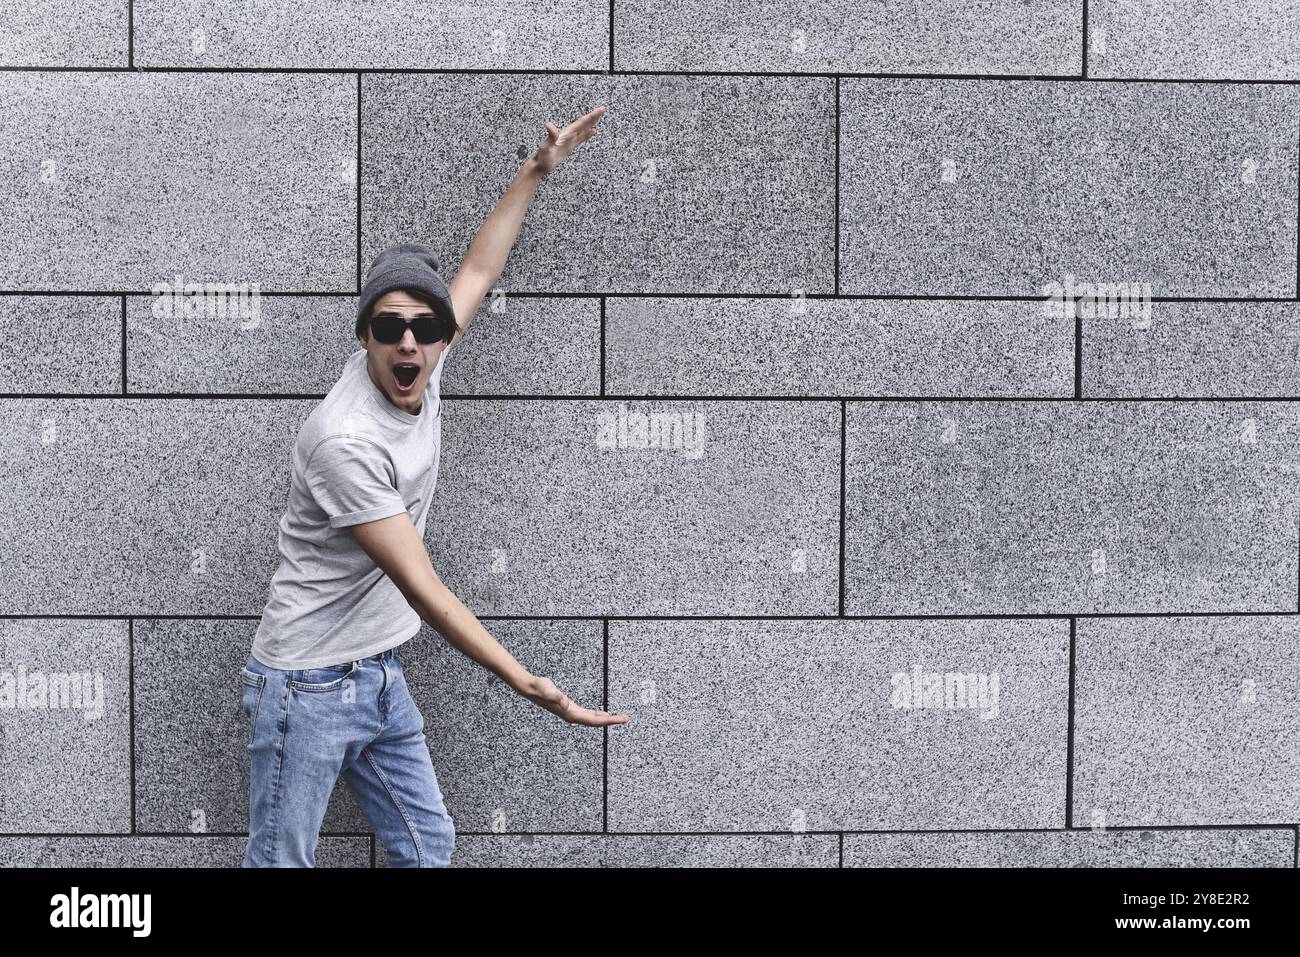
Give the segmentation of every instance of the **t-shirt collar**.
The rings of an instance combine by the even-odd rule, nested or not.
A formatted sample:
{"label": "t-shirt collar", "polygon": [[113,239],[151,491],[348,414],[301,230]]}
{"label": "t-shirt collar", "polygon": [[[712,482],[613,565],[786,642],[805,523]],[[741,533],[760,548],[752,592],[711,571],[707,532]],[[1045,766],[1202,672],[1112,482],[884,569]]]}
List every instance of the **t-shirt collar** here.
{"label": "t-shirt collar", "polygon": [[370,377],[367,362],[368,353],[364,348],[355,353],[359,367],[359,373],[373,401],[391,421],[402,427],[409,428],[422,421],[428,413],[430,404],[430,397],[427,384],[419,413],[414,415],[398,408],[376,384]]}

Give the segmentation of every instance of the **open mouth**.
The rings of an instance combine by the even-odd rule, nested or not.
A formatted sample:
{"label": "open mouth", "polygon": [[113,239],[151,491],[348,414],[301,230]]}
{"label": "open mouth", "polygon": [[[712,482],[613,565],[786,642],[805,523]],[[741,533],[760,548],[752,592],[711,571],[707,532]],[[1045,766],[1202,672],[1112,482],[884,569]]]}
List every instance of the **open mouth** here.
{"label": "open mouth", "polygon": [[399,393],[409,393],[412,389],[420,370],[417,365],[406,363],[393,366],[393,373]]}

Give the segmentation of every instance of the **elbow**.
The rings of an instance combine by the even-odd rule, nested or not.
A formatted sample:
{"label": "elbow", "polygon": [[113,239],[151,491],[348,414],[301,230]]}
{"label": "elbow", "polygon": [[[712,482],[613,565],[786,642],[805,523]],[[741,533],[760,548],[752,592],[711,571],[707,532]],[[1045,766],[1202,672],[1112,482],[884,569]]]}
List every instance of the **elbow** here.
{"label": "elbow", "polygon": [[446,620],[449,607],[448,600],[451,594],[435,573],[428,580],[422,581],[415,587],[408,590],[405,595],[408,603],[424,621],[440,631],[440,623]]}

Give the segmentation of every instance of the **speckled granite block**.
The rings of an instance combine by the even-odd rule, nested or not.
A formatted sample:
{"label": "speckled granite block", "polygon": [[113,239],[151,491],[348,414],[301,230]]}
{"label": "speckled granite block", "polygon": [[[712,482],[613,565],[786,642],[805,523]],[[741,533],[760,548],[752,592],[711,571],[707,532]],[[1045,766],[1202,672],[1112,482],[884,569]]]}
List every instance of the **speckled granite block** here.
{"label": "speckled granite block", "polygon": [[[337,381],[350,354],[361,348],[355,336],[356,296],[282,296],[232,297],[198,311],[202,313],[180,319],[165,316],[166,301],[156,296],[128,296],[127,301],[127,380],[130,393],[326,394]],[[190,334],[178,338],[175,334],[177,322],[182,322]]]}
{"label": "speckled granite block", "polygon": [[448,356],[442,378],[442,395],[498,394],[515,395],[600,395],[601,312],[599,299],[528,298],[489,294],[481,305],[462,340]]}
{"label": "speckled granite block", "polygon": [[443,429],[439,486],[431,507],[426,537],[434,567],[446,585],[479,614],[594,615],[665,614],[835,614],[838,592],[840,410],[837,404],[788,402],[625,402],[590,400],[508,401],[478,400],[450,403]]}
{"label": "speckled granite block", "polygon": [[1293,823],[1300,818],[1300,621],[1295,617],[1252,617],[1246,618],[1080,619],[1076,639],[1074,773],[1074,821],[1076,825],[1134,826]]}
{"label": "speckled granite block", "polygon": [[[153,313],[162,301],[152,296],[127,296],[128,383],[131,393],[326,394],[334,386],[349,355],[362,347],[355,338],[356,296],[265,296],[226,299],[221,307],[183,320],[190,334],[178,341],[174,335],[175,320]],[[600,305],[598,300],[500,297],[494,304],[490,297],[481,304],[465,336],[447,359],[442,381],[443,394],[599,394]],[[119,342],[110,342],[99,349],[113,365],[114,391],[120,390]],[[13,375],[48,392],[50,383],[33,371],[17,370]],[[43,323],[59,313],[57,302],[68,297],[46,297],[53,304],[37,315]],[[112,301],[114,329],[119,322],[117,301]],[[19,313],[8,318],[15,324],[28,321]],[[60,381],[58,391],[79,391]],[[53,351],[63,342],[55,340],[45,350]],[[0,312],[0,329],[7,318]]]}
{"label": "speckled granite block", "polygon": [[621,0],[613,6],[616,68],[655,71],[849,72],[1077,75],[1082,66],[1082,17],[1077,0],[1049,0],[1027,4],[1024,0],[989,0],[944,4],[910,0],[863,4],[845,0],[780,0],[759,5],[678,0],[666,4],[652,0]]}
{"label": "speckled granite block", "polygon": [[[1064,826],[1069,628],[1064,620],[862,621],[611,621],[609,625],[609,708],[629,714],[630,723],[608,728],[609,831],[760,831],[1041,827]],[[948,694],[948,673],[972,676],[966,695]],[[928,690],[931,675],[940,675],[939,695],[912,697],[912,690]]]}
{"label": "speckled granite block", "polygon": [[545,121],[563,125],[602,105],[608,106],[595,136],[541,184],[498,283],[508,294],[515,291],[566,292],[831,292],[834,284],[835,81],[822,77],[696,77],[604,75],[375,74],[362,77],[363,260],[390,243],[416,236],[447,253],[449,268],[457,267],[476,232],[522,164],[546,137]]}
{"label": "speckled granite block", "polygon": [[0,333],[5,345],[0,351],[0,393],[51,393],[120,394],[122,387],[121,358],[121,303],[117,297],[73,296],[0,296]]}
{"label": "speckled granite block", "polygon": [[[135,774],[137,827],[144,832],[181,833],[214,833],[247,832],[249,819],[249,721],[241,712],[242,685],[241,670],[250,651],[257,621],[159,619],[135,621]],[[341,780],[333,791],[321,831],[366,832],[371,829],[349,788]]]}
{"label": "speckled granite block", "polygon": [[0,67],[36,66],[41,67],[99,67],[126,66],[128,62],[128,0],[4,0],[0,5]]}
{"label": "speckled granite block", "polygon": [[[547,835],[474,834],[458,837],[451,867],[631,868],[638,867],[734,868],[739,867],[839,867],[839,837],[832,834],[756,835],[597,835],[591,836]],[[386,866],[386,857],[377,856],[377,866]]]}
{"label": "speckled granite block", "polygon": [[[114,837],[22,837],[0,838],[0,867],[47,868],[241,868],[247,838],[239,836],[188,835],[173,837],[132,836]],[[332,837],[322,836],[317,846],[315,867],[370,868],[370,839],[366,837]]]}
{"label": "speckled granite block", "polygon": [[1300,471],[1300,404],[1288,402],[1120,403],[855,403],[849,403],[846,430],[845,611],[850,614],[1047,614],[1297,610],[1297,476]]}
{"label": "speckled granite block", "polygon": [[1291,829],[1242,829],[1148,830],[1068,830],[1036,832],[846,834],[844,840],[844,867],[1076,867],[1091,868],[1114,867],[1254,867],[1293,867],[1295,832]]}
{"label": "speckled granite block", "polygon": [[130,678],[127,622],[118,620],[0,619],[0,796],[0,833],[64,832],[73,833],[110,833],[131,831],[130,726]]}
{"label": "speckled granite block", "polygon": [[1089,76],[1172,78],[1279,80],[1300,80],[1300,4],[1293,0],[1238,0],[1234,2],[1191,3],[1186,0],[1093,0],[1089,7]]}
{"label": "speckled granite block", "polygon": [[6,480],[0,499],[0,579],[7,583],[0,595],[1,614],[260,614],[278,558],[277,529],[288,494],[291,445],[299,427],[319,400],[106,399],[0,399],[0,425],[8,439],[0,448],[0,473]]}
{"label": "speckled granite block", "polygon": [[500,70],[603,70],[609,66],[609,14],[607,4],[578,0],[532,0],[523,4],[506,0],[484,0],[471,4],[432,4],[418,0],[386,0],[382,3],[305,4],[291,0],[137,0],[135,7],[135,62],[144,66],[373,69],[406,68]]}
{"label": "speckled granite block", "polygon": [[1300,395],[1300,303],[1172,303],[1152,303],[1150,316],[1100,317],[1083,321],[1083,395],[1088,396],[1143,397],[1253,397],[1283,397]]}
{"label": "speckled granite block", "polygon": [[[839,409],[835,404],[788,402],[617,402],[597,400],[474,400],[447,405],[440,480],[426,534],[436,569],[479,614],[834,614],[838,604]],[[8,481],[0,512],[0,571],[7,583],[3,614],[258,614],[278,557],[275,532],[288,493],[290,448],[298,428],[319,400],[129,399],[0,399],[0,416],[10,440],[0,450],[0,466]]]}
{"label": "speckled granite block", "polygon": [[356,77],[317,74],[0,72],[0,136],[9,145],[0,155],[0,190],[9,198],[0,208],[0,234],[9,238],[0,251],[4,288],[24,290],[145,291],[180,274],[185,282],[256,283],[267,290],[356,290]]}
{"label": "speckled granite block", "polygon": [[607,394],[845,396],[878,395],[1067,396],[1074,394],[1074,320],[1048,317],[1038,302],[826,300],[818,299],[610,299],[606,305]]}
{"label": "speckled granite block", "polygon": [[1300,89],[1283,86],[845,78],[840,83],[840,290],[846,293],[988,295],[1042,295],[1049,282],[1148,283],[1151,296],[1293,296],[1296,286],[1297,143],[1300,138]]}
{"label": "speckled granite block", "polygon": [[[458,831],[600,831],[602,826],[603,748],[601,729],[570,724],[530,702],[425,626],[416,637],[399,648],[402,666],[416,704],[424,716],[431,755],[446,805]],[[484,627],[533,674],[549,677],[580,706],[601,709],[603,688],[603,635],[600,621],[528,621],[483,619]]]}

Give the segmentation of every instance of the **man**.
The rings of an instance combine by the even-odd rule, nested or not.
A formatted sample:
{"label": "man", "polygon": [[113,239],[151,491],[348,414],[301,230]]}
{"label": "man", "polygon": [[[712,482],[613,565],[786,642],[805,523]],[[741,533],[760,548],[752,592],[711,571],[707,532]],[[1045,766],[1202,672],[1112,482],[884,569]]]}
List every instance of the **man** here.
{"label": "man", "polygon": [[243,675],[243,710],[249,720],[250,826],[243,866],[313,866],[320,825],[337,779],[342,774],[387,850],[392,866],[446,866],[453,852],[455,829],[442,798],[424,734],[424,720],[409,693],[396,647],[418,634],[421,619],[463,653],[495,673],[517,692],[570,722],[598,726],[627,722],[629,717],[577,706],[549,678],[532,675],[484,629],[474,615],[438,579],[422,540],[437,475],[441,419],[440,376],[448,350],[458,343],[483,298],[499,276],[539,182],[593,134],[605,107],[599,107],[561,131],[548,121],[546,140],[520,170],[499,204],[480,228],[450,286],[443,282],[431,248],[413,243],[393,245],[375,257],[360,294],[356,332],[361,349],[351,355],[339,380],[303,425],[295,444],[288,506],[279,526],[280,561]]}

